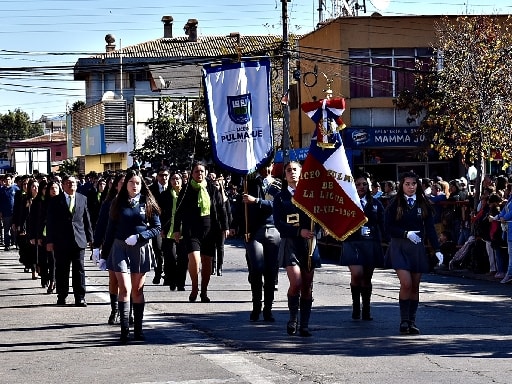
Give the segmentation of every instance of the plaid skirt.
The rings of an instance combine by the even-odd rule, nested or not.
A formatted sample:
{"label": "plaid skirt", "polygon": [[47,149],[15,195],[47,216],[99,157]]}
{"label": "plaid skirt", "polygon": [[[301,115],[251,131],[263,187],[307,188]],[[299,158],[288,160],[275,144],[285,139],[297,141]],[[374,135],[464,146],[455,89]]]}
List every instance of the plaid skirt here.
{"label": "plaid skirt", "polygon": [[147,273],[150,269],[151,265],[151,261],[154,256],[154,254],[151,242],[138,243],[133,246],[127,245],[124,240],[115,239],[113,243],[112,248],[107,261],[107,268],[115,272]]}
{"label": "plaid skirt", "polygon": [[406,270],[415,273],[428,273],[430,269],[429,266],[429,262],[425,247],[423,243],[415,244],[408,239],[392,238],[386,253],[386,267],[387,265],[396,270]]}

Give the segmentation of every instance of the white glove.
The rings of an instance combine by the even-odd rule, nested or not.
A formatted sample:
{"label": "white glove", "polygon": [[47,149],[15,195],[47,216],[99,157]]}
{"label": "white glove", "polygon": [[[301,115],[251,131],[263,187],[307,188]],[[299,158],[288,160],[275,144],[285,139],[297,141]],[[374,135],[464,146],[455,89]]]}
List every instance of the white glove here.
{"label": "white glove", "polygon": [[444,259],[443,255],[442,253],[438,251],[438,252],[435,253],[435,255],[439,261],[439,264],[442,264]]}
{"label": "white glove", "polygon": [[418,244],[422,242],[422,240],[417,234],[421,232],[419,231],[408,231],[406,235],[406,236],[409,240],[415,244]]}
{"label": "white glove", "polygon": [[98,263],[100,259],[100,249],[98,248],[94,248],[92,254],[92,258],[95,264],[99,264]]}
{"label": "white glove", "polygon": [[126,244],[132,246],[134,246],[137,242],[137,235],[130,235],[125,241]]}
{"label": "white glove", "polygon": [[107,270],[106,261],[105,259],[99,259],[98,264],[98,266],[101,271],[105,271]]}

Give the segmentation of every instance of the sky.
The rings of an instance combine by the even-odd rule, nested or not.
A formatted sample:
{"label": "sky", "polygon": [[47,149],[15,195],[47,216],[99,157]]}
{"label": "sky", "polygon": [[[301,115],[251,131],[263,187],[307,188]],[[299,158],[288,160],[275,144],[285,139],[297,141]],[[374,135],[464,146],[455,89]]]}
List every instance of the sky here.
{"label": "sky", "polygon": [[[238,32],[245,35],[268,34],[282,34],[282,4],[280,0],[258,0],[244,1],[222,0],[154,0],[148,1],[114,0],[0,0],[0,115],[18,109],[28,113],[33,121],[44,115],[50,118],[62,116],[73,103],[80,100],[85,101],[84,81],[73,81],[73,66],[79,58],[105,52],[105,34],[115,34],[117,48],[157,39],[163,36],[162,16],[169,15],[174,17],[173,36],[184,36],[183,27],[190,18],[198,19],[198,35],[227,35],[231,32]],[[366,13],[359,9],[359,16],[369,16],[376,11],[384,15],[433,15],[484,14],[512,14],[512,2],[508,0],[406,0],[366,0]],[[314,30],[319,20],[319,0],[292,0],[288,3],[289,33],[305,34]],[[324,20],[336,15],[336,2],[342,0],[323,0]],[[361,6],[364,0],[358,0]]]}

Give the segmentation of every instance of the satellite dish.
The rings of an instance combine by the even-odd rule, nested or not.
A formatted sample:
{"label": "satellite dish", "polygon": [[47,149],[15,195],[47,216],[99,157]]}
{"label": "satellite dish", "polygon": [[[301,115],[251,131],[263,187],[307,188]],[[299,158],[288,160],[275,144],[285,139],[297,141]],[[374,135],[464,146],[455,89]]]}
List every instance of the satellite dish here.
{"label": "satellite dish", "polygon": [[390,3],[390,0],[370,0],[373,6],[380,11],[386,10]]}

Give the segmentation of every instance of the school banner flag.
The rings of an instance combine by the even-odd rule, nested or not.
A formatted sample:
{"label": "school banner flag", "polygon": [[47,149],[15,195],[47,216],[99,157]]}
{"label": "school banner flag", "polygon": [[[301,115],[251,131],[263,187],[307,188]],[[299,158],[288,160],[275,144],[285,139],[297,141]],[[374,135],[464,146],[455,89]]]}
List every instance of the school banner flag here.
{"label": "school banner flag", "polygon": [[338,240],[343,241],[367,222],[366,218],[362,209],[339,130],[345,127],[340,117],[345,108],[344,98],[332,98],[302,104],[301,108],[317,125],[311,143],[308,154],[303,165],[301,177],[293,198],[293,203],[303,210],[310,218],[316,222],[330,235]]}
{"label": "school banner flag", "polygon": [[215,66],[210,64],[203,66],[203,79],[209,134],[212,144],[212,151],[215,161],[231,172],[242,174],[247,174],[254,171],[273,155],[273,135],[271,109],[270,62],[267,58],[262,60],[231,63],[225,63]]}

